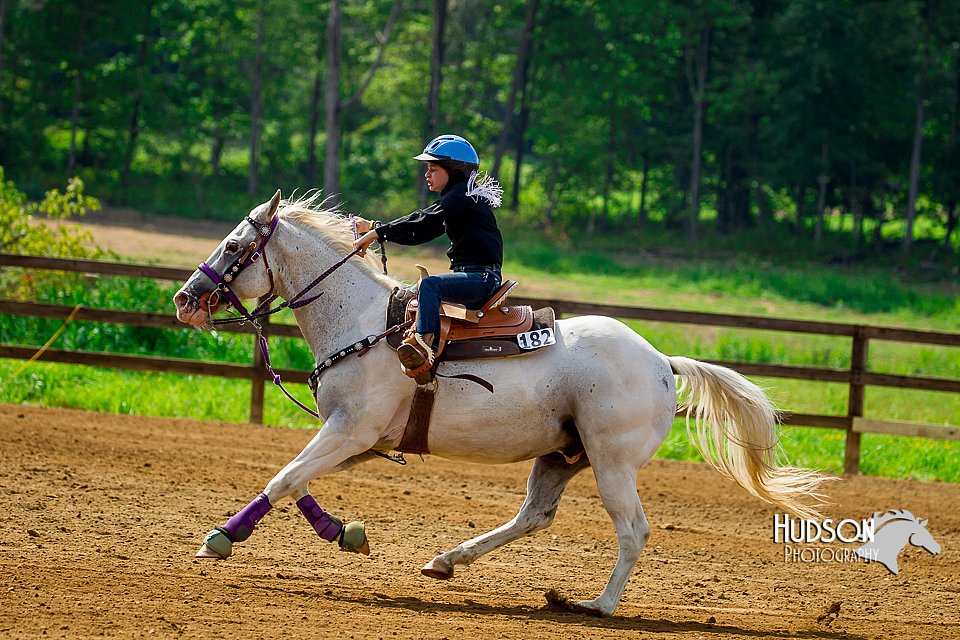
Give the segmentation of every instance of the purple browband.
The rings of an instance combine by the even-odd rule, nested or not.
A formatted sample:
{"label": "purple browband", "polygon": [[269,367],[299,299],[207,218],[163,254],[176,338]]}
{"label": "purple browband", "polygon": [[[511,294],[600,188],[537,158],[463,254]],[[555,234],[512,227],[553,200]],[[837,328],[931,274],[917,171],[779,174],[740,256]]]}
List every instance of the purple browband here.
{"label": "purple browband", "polygon": [[265,250],[266,245],[273,236],[279,221],[279,216],[275,215],[268,226],[255,221],[248,216],[244,219],[255,227],[262,239],[257,249],[232,266],[222,275],[213,270],[205,261],[199,264],[198,269],[210,278],[217,286],[217,290],[223,293],[235,308],[250,321],[254,319],[243,305],[241,300],[230,288],[228,282],[233,280],[243,269],[259,260]]}

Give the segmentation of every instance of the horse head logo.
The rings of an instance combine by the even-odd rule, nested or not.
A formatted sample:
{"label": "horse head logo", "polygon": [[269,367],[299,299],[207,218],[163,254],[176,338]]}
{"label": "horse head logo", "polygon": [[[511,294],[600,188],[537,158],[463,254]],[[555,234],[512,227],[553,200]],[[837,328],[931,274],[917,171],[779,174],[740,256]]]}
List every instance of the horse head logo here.
{"label": "horse head logo", "polygon": [[870,520],[874,533],[873,539],[856,550],[856,555],[866,560],[880,562],[893,574],[898,574],[897,558],[902,548],[908,544],[921,547],[935,556],[941,551],[941,547],[926,528],[927,520],[921,521],[907,510],[893,510],[882,514],[876,512]]}

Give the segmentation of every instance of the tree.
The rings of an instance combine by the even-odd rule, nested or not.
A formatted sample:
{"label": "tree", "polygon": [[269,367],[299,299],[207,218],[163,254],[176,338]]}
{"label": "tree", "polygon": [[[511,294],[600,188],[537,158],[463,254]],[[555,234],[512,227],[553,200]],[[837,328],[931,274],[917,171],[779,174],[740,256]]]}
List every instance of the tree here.
{"label": "tree", "polygon": [[251,92],[250,96],[251,110],[251,117],[248,192],[248,196],[252,197],[256,195],[259,175],[258,148],[260,133],[260,117],[262,82],[264,57],[265,21],[263,0],[256,0],[256,41],[254,62],[251,80]]}
{"label": "tree", "polygon": [[492,172],[493,176],[499,174],[501,162],[513,129],[513,121],[517,97],[525,91],[532,47],[534,31],[539,0],[527,0],[524,27],[519,41],[513,78],[508,98],[505,106],[502,127],[498,137],[495,151]]}
{"label": "tree", "polygon": [[688,34],[689,42],[685,57],[685,68],[689,92],[693,107],[693,120],[691,138],[691,146],[692,154],[690,166],[690,204],[686,227],[687,241],[695,244],[697,237],[697,224],[701,207],[703,124],[705,108],[706,79],[709,61],[710,41],[712,25],[708,23],[702,26],[693,33]]}
{"label": "tree", "polygon": [[83,0],[77,24],[76,37],[76,66],[71,70],[73,81],[73,92],[70,122],[70,143],[65,174],[69,176],[75,174],[78,135],[83,84],[83,69],[85,58],[86,37],[88,25],[90,19],[91,5],[90,0]]}
{"label": "tree", "polygon": [[323,82],[323,70],[322,66],[324,46],[324,41],[323,37],[318,37],[315,56],[317,65],[314,76],[312,87],[309,111],[309,131],[307,141],[307,155],[305,175],[307,184],[313,185],[317,183],[317,172],[316,140],[319,126],[321,89]]}
{"label": "tree", "polygon": [[957,147],[960,0],[638,0],[626,3],[613,0],[420,0],[413,4],[392,0],[237,0],[149,0],[139,4],[118,0],[0,0],[0,164],[33,194],[61,182],[65,167],[81,173],[108,200],[140,197],[154,209],[228,209],[247,205],[258,184],[268,181],[289,189],[321,183],[330,194],[349,193],[353,206],[388,212],[408,195],[414,166],[409,157],[427,139],[449,130],[466,134],[496,173],[512,171],[511,205],[530,219],[598,233],[655,223],[693,238],[715,212],[716,230],[729,234],[761,220],[767,232],[786,228],[832,248],[836,236],[848,235],[855,255],[901,246],[957,248],[959,163]]}
{"label": "tree", "polygon": [[935,7],[935,0],[927,0],[925,4],[923,37],[919,44],[920,52],[920,62],[916,77],[915,117],[909,175],[909,190],[907,199],[906,222],[902,247],[904,254],[909,255],[912,249],[914,224],[916,216],[916,204],[918,193],[922,143],[925,120],[925,103],[927,99],[928,87],[927,88],[931,56],[932,36]]}
{"label": "tree", "polygon": [[401,4],[400,0],[394,0],[383,31],[378,37],[379,47],[376,57],[354,94],[345,100],[340,95],[342,48],[342,9],[340,0],[331,0],[331,5],[327,36],[328,41],[327,72],[325,87],[325,99],[326,149],[324,171],[324,192],[329,196],[339,197],[340,188],[339,165],[343,113],[359,104],[366,90],[383,62],[385,50],[400,12]]}
{"label": "tree", "polygon": [[120,171],[120,184],[123,191],[124,200],[126,198],[126,190],[129,184],[130,172],[137,146],[137,141],[141,132],[142,118],[141,113],[146,90],[146,81],[148,42],[154,2],[149,0],[143,4],[143,21],[141,31],[138,36],[139,46],[135,69],[136,87],[133,93],[134,100],[129,123],[126,150],[122,167]]}
{"label": "tree", "polygon": [[[6,30],[6,22],[7,6],[8,0],[0,0],[0,86],[4,85],[3,79],[4,73],[4,46]],[[0,124],[2,124],[3,118],[3,91],[0,89]]]}
{"label": "tree", "polygon": [[926,162],[926,190],[933,201],[939,204],[943,233],[941,248],[946,251],[950,250],[960,219],[960,116],[960,52],[955,43],[960,42],[960,3],[956,0],[941,0],[937,7],[937,19],[932,29],[930,45],[929,90],[929,109]]}
{"label": "tree", "polygon": [[[433,0],[433,26],[431,36],[430,74],[430,84],[428,93],[426,109],[427,119],[425,138],[431,139],[440,134],[441,121],[440,104],[440,97],[443,75],[445,37],[448,11],[448,0]],[[418,199],[421,207],[425,205],[429,195],[426,183],[422,180],[418,180]]]}

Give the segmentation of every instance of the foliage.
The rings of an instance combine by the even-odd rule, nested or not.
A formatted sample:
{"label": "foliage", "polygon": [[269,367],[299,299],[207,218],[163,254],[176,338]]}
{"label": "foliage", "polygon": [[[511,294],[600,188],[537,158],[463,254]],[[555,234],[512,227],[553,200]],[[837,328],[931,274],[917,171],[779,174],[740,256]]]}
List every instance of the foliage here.
{"label": "foliage", "polygon": [[[501,132],[527,5],[538,3],[531,60],[509,136],[508,155],[522,155],[518,181],[520,209],[506,219],[613,237],[635,228],[676,228],[689,204],[697,42],[709,41],[705,70],[700,227],[728,234],[781,221],[772,240],[785,244],[796,238],[822,243],[822,216],[841,216],[849,256],[859,260],[882,255],[904,236],[912,141],[918,102],[922,107],[916,264],[960,253],[960,102],[956,89],[960,66],[960,0],[640,0],[625,3],[614,0],[471,0],[448,3],[440,93],[442,129],[468,134],[486,163]],[[267,7],[257,154],[262,192],[316,188],[326,141],[322,113],[330,4],[327,0],[238,0],[150,0],[144,3],[50,1],[9,3],[0,48],[0,161],[35,198],[67,172],[95,179],[105,199],[157,212],[210,216],[251,206],[245,188],[250,166],[257,7]],[[408,158],[431,136],[426,111],[435,2],[408,1],[385,51],[384,63],[360,101],[343,112],[341,189],[348,207],[384,218],[413,209],[418,167]],[[379,37],[394,0],[346,2],[343,11],[341,97],[357,93],[380,47]],[[514,158],[508,158],[500,177],[512,197]]]}
{"label": "foliage", "polygon": [[68,257],[91,257],[97,253],[90,245],[91,236],[77,225],[50,226],[35,218],[35,214],[40,213],[47,219],[61,221],[84,215],[87,211],[99,209],[100,205],[96,198],[84,194],[84,182],[78,177],[69,179],[64,193],[56,189],[48,191],[40,202],[30,202],[24,193],[18,190],[14,182],[6,180],[4,168],[0,165],[0,250],[11,253]]}
{"label": "foliage", "polygon": [[[18,190],[14,183],[5,179],[4,167],[0,166],[0,251],[28,255],[92,258],[100,256],[102,252],[93,247],[91,235],[76,224],[62,224],[66,220],[84,215],[88,210],[97,210],[100,205],[97,199],[84,194],[84,182],[78,177],[70,179],[64,192],[54,189],[47,192],[40,202],[30,202],[24,193]],[[0,294],[7,297],[34,297],[38,288],[44,288],[44,283],[65,284],[79,280],[75,274],[58,274],[11,269],[0,274]],[[49,225],[43,218],[61,223]]]}

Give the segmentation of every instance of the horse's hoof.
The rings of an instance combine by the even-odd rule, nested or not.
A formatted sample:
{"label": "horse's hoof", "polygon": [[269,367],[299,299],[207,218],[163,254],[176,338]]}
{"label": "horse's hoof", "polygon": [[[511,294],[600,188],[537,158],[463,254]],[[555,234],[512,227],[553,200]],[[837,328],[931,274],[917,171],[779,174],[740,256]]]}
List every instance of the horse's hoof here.
{"label": "horse's hoof", "polygon": [[422,574],[428,577],[441,580],[447,580],[453,577],[454,571],[454,567],[438,556],[425,565],[421,570]]}
{"label": "horse's hoof", "polygon": [[340,548],[344,551],[349,551],[368,556],[370,553],[370,547],[366,536],[364,523],[359,521],[353,521],[344,526],[340,541]]}
{"label": "horse's hoof", "polygon": [[225,558],[207,545],[203,544],[197,552],[195,557],[201,559],[210,559],[221,560]]}
{"label": "horse's hoof", "polygon": [[570,610],[577,613],[581,613],[597,617],[610,617],[614,615],[614,610],[607,610],[603,607],[594,601],[581,601],[570,605]]}
{"label": "horse's hoof", "polygon": [[232,542],[222,531],[215,529],[207,534],[204,539],[204,543],[196,554],[195,558],[208,559],[215,559],[220,560],[228,558],[232,553]]}
{"label": "horse's hoof", "polygon": [[554,607],[560,609],[573,613],[582,614],[598,617],[608,617],[613,615],[613,611],[606,612],[596,601],[589,601],[573,602],[553,589],[549,589],[544,595],[547,602]]}

